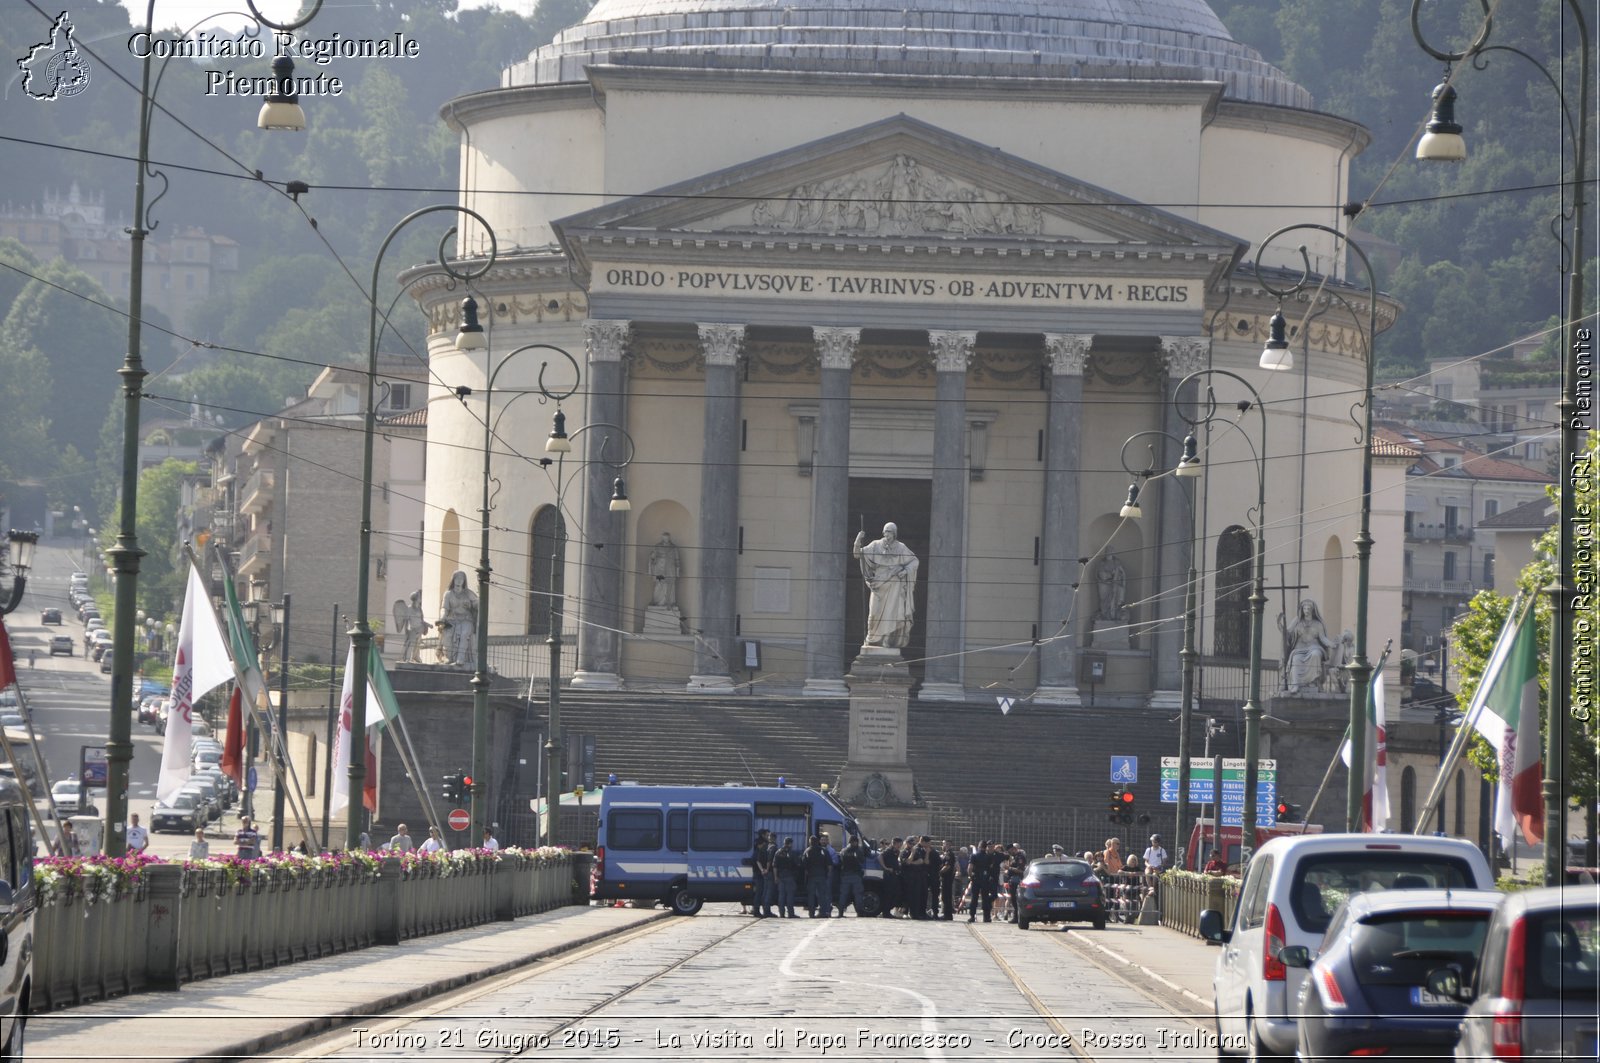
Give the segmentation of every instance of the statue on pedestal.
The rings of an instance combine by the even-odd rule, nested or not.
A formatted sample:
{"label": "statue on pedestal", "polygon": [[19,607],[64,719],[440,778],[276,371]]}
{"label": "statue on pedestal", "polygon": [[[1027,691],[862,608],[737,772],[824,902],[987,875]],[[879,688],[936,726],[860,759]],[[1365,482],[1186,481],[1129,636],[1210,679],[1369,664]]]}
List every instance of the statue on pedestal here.
{"label": "statue on pedestal", "polygon": [[677,605],[677,586],[681,571],[681,562],[678,548],[668,532],[662,532],[660,539],[649,555],[648,568],[652,581],[650,606],[674,609]]}
{"label": "statue on pedestal", "polygon": [[1126,600],[1126,570],[1113,551],[1108,550],[1097,566],[1096,572],[1097,602],[1096,619],[1106,621],[1120,621],[1124,619]]}
{"label": "statue on pedestal", "polygon": [[902,649],[909,643],[914,614],[914,589],[919,560],[911,550],[898,540],[898,526],[892,522],[883,525],[882,537],[870,543],[865,543],[865,532],[858,532],[851,552],[860,562],[864,579],[871,593],[863,648]]}
{"label": "statue on pedestal", "polygon": [[418,650],[420,637],[428,632],[431,626],[424,618],[420,603],[422,593],[420,589],[411,594],[409,601],[398,599],[393,604],[394,631],[402,639],[401,663],[419,663]]}
{"label": "statue on pedestal", "polygon": [[442,655],[447,663],[453,666],[470,667],[475,666],[475,639],[479,603],[478,596],[469,588],[466,572],[458,570],[452,577],[449,588],[442,600],[439,623]]}
{"label": "statue on pedestal", "polygon": [[1299,603],[1296,622],[1287,625],[1285,616],[1280,612],[1277,622],[1283,637],[1284,654],[1282,664],[1282,672],[1285,690],[1291,694],[1325,690],[1329,663],[1339,651],[1339,644],[1329,637],[1317,603],[1309,597]]}

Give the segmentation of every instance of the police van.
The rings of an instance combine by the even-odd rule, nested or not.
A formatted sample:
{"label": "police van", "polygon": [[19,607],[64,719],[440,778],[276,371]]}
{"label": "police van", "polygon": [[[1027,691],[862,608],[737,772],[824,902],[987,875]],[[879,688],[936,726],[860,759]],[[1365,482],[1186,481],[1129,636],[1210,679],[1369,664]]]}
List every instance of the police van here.
{"label": "police van", "polygon": [[[794,837],[796,852],[803,850],[811,834],[827,833],[837,849],[860,831],[853,815],[827,793],[796,786],[654,786],[615,782],[602,789],[595,863],[591,881],[593,899],[663,901],[678,915],[695,915],[705,902],[751,902],[754,897],[753,849],[757,830],[768,829],[780,845],[785,837]],[[881,910],[883,872],[874,852],[864,861],[865,915],[875,915]]]}

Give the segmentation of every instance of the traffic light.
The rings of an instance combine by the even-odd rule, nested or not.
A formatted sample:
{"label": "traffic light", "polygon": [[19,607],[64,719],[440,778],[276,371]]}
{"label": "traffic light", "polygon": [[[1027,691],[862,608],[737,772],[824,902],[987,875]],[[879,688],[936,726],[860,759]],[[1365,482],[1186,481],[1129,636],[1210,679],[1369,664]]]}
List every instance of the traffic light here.
{"label": "traffic light", "polygon": [[1118,792],[1120,810],[1119,821],[1125,824],[1130,824],[1134,822],[1135,804],[1135,795],[1130,789],[1123,789]]}
{"label": "traffic light", "polygon": [[441,794],[444,800],[455,803],[459,798],[459,790],[460,776],[454,773],[447,773],[442,777],[441,786]]}
{"label": "traffic light", "polygon": [[1277,818],[1281,822],[1298,822],[1301,818],[1302,813],[1299,806],[1289,802],[1280,800],[1276,807]]}
{"label": "traffic light", "polygon": [[459,796],[461,800],[465,800],[469,798],[473,784],[473,780],[471,776],[465,773],[460,773],[458,777],[460,781]]}
{"label": "traffic light", "polygon": [[1120,789],[1116,789],[1111,792],[1107,806],[1110,822],[1119,822],[1123,807],[1122,799],[1123,791]]}

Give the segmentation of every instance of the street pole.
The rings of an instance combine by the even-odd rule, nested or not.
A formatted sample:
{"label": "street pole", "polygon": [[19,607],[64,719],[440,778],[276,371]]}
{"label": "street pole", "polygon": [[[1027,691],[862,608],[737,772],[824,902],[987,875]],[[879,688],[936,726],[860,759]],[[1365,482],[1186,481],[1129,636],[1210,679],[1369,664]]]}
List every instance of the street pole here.
{"label": "street pole", "polygon": [[274,790],[271,842],[272,852],[283,851],[286,790],[288,782],[287,737],[289,678],[289,651],[291,595],[285,591],[281,604],[282,619],[279,626],[280,656],[279,691],[274,750],[277,769]]}
{"label": "street pole", "polygon": [[330,630],[330,644],[328,690],[328,711],[326,725],[326,741],[324,757],[323,790],[321,829],[322,848],[326,851],[332,849],[330,830],[330,803],[328,799],[332,785],[332,753],[337,737],[337,700],[338,690],[336,667],[339,632],[340,606],[336,601],[333,606]]}
{"label": "street pole", "polygon": [[358,849],[364,828],[365,755],[354,755],[356,742],[364,749],[370,652],[374,636],[368,617],[370,592],[374,448],[377,422],[376,393],[379,336],[378,313],[378,289],[383,258],[392,241],[411,222],[432,213],[454,212],[475,219],[486,230],[490,245],[488,255],[480,267],[460,271],[451,265],[446,246],[456,233],[454,226],[445,233],[440,245],[438,267],[448,275],[464,283],[482,277],[493,265],[498,251],[494,231],[485,218],[472,209],[453,204],[439,204],[413,210],[392,227],[383,240],[374,261],[368,294],[369,308],[369,338],[362,455],[362,501],[359,534],[356,614],[348,634],[353,648],[351,727],[352,752],[348,772],[346,849]]}

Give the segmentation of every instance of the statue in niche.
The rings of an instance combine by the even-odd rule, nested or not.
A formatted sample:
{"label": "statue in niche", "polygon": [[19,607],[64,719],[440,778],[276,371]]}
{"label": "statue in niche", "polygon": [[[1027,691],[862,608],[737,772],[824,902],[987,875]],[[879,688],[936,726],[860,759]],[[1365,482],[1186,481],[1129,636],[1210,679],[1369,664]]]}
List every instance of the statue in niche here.
{"label": "statue in niche", "polygon": [[1282,674],[1285,690],[1291,694],[1325,690],[1330,660],[1340,652],[1339,644],[1329,637],[1317,603],[1309,597],[1299,603],[1296,622],[1287,625],[1285,616],[1280,612],[1277,621],[1283,640]]}
{"label": "statue in niche", "polygon": [[458,570],[452,577],[441,605],[439,623],[442,655],[451,666],[470,667],[475,666],[475,640],[479,603],[478,596],[469,588],[466,572]]}
{"label": "statue in niche", "polygon": [[914,590],[919,561],[915,554],[898,539],[897,525],[892,522],[884,524],[881,538],[866,544],[864,531],[858,532],[851,551],[861,565],[863,577],[870,591],[870,599],[863,648],[902,649],[909,643],[914,613]]}
{"label": "statue in niche", "polygon": [[663,532],[648,558],[648,571],[652,580],[650,606],[662,608],[675,608],[677,604],[677,593],[678,581],[681,575],[681,562],[679,550],[668,532]]}
{"label": "statue in niche", "polygon": [[1109,549],[1098,565],[1096,571],[1097,605],[1095,618],[1104,621],[1120,621],[1124,619],[1126,603],[1126,587],[1127,577],[1125,568],[1114,552]]}
{"label": "statue in niche", "polygon": [[432,626],[425,620],[421,604],[422,590],[412,592],[409,600],[396,599],[393,605],[394,631],[402,640],[401,663],[419,663],[419,640]]}

